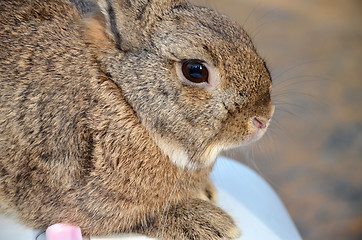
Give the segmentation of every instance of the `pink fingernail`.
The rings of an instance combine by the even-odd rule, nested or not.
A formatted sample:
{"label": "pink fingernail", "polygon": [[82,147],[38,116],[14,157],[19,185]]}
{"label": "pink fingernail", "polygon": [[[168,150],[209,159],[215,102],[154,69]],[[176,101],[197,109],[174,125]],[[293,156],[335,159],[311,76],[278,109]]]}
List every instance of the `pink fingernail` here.
{"label": "pink fingernail", "polygon": [[46,233],[46,240],[82,240],[82,236],[80,227],[70,225],[68,224],[54,224],[47,228]]}

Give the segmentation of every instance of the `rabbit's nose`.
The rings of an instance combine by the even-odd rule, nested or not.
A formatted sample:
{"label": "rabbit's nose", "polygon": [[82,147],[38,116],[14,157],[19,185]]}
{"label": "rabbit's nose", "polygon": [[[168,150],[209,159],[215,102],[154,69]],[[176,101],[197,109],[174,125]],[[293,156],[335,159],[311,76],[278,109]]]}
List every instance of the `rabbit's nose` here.
{"label": "rabbit's nose", "polygon": [[259,118],[255,116],[252,118],[252,121],[255,127],[259,129],[263,129],[266,128],[266,124],[265,121],[264,121]]}

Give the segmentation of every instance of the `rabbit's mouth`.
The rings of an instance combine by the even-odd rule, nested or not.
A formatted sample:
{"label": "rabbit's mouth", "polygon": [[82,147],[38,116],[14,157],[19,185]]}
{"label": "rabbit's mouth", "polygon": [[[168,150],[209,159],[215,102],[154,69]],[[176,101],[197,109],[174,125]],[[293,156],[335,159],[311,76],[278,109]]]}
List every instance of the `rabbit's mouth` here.
{"label": "rabbit's mouth", "polygon": [[275,107],[273,104],[271,107],[271,110],[270,117],[266,118],[257,116],[253,116],[250,120],[250,125],[251,133],[244,144],[244,145],[247,144],[257,141],[264,135],[267,130],[267,129],[270,124],[271,117],[272,117],[274,113]]}
{"label": "rabbit's mouth", "polygon": [[260,118],[255,116],[251,118],[250,123],[252,131],[251,133],[246,140],[243,145],[244,145],[257,141],[262,138],[266,131],[269,125],[270,121],[268,120],[263,120]]}
{"label": "rabbit's mouth", "polygon": [[218,142],[222,145],[224,150],[229,149],[238,148],[236,147],[244,146],[261,139],[266,132],[270,124],[271,119],[274,113],[275,107],[273,104],[269,103],[268,106],[263,108],[263,111],[258,111],[260,112],[247,117],[244,115],[240,116],[240,115],[233,114],[230,118],[221,129],[222,129],[216,138],[216,142]]}

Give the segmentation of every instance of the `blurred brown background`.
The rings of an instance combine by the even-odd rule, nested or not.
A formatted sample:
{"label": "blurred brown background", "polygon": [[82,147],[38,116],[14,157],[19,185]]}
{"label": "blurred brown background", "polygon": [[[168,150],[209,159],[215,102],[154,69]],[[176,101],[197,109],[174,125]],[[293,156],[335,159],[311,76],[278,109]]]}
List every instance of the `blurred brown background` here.
{"label": "blurred brown background", "polygon": [[207,5],[231,16],[240,22],[253,38],[260,55],[264,57],[272,73],[274,84],[273,97],[277,110],[267,136],[257,143],[244,149],[231,150],[225,154],[241,161],[252,167],[270,183],[282,198],[304,239],[362,239],[362,21],[362,1],[358,0],[221,0],[196,1],[200,5]]}

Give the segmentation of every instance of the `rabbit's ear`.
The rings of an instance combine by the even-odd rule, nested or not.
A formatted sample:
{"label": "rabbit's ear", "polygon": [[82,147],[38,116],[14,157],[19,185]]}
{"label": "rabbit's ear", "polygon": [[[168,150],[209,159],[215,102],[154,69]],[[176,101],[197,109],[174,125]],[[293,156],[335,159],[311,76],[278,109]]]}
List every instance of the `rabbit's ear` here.
{"label": "rabbit's ear", "polygon": [[154,21],[162,17],[162,15],[173,7],[187,4],[187,0],[96,0],[106,20],[107,31],[111,36],[118,46],[118,48],[124,51],[128,51],[133,49],[137,49],[143,42],[147,40],[147,32],[149,31],[150,27]]}

